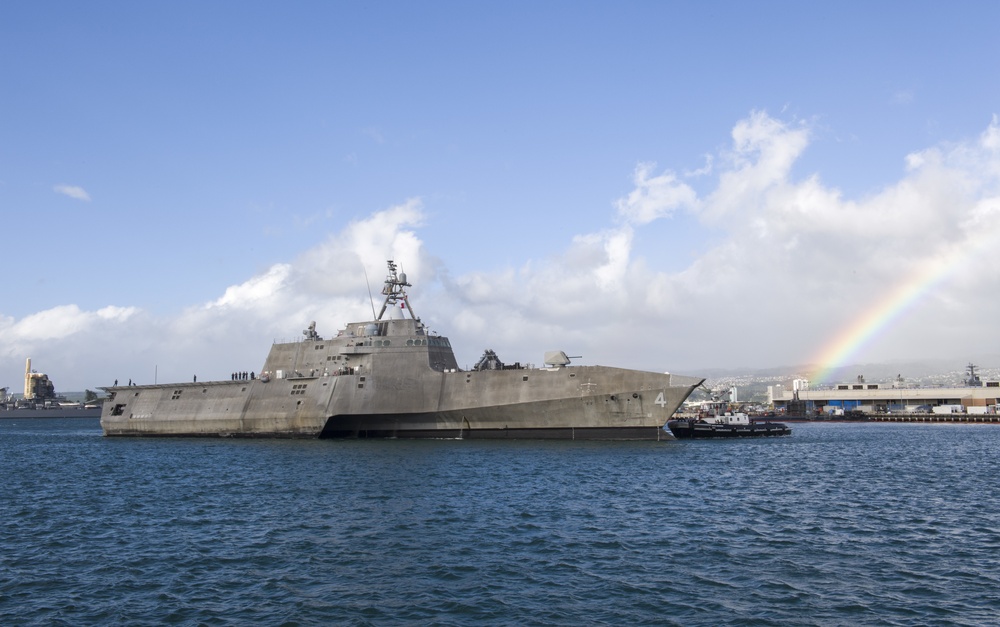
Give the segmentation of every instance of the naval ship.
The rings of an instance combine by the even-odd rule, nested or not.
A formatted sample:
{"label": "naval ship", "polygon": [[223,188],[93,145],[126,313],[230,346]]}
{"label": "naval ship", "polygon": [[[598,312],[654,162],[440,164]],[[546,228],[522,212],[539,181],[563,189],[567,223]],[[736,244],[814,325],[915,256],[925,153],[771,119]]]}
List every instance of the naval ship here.
{"label": "naval ship", "polygon": [[373,320],[350,323],[331,338],[321,337],[312,322],[299,341],[273,344],[259,375],[245,380],[183,383],[102,388],[108,395],[100,420],[105,436],[201,436],[343,438],[520,438],[673,440],[664,425],[689,394],[703,382],[703,378],[601,366],[573,365],[564,351],[546,352],[542,368],[504,363],[489,349],[471,370],[459,369],[449,339],[430,331],[409,305],[407,276],[390,259],[383,289],[384,302]]}
{"label": "naval ship", "polygon": [[46,374],[35,371],[31,366],[31,357],[26,360],[23,395],[17,399],[14,394],[9,394],[7,386],[0,388],[0,418],[98,418],[101,414],[101,409],[98,403],[84,405],[78,402],[71,402],[64,396],[56,394],[53,381]]}

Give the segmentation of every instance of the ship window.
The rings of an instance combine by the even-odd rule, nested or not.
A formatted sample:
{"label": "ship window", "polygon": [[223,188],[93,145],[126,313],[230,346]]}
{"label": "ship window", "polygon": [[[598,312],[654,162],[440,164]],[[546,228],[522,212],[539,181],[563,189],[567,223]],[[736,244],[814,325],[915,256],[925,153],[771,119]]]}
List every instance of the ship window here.
{"label": "ship window", "polygon": [[522,381],[526,382],[527,380],[528,382],[528,378],[527,376],[523,376]]}
{"label": "ship window", "polygon": [[247,390],[246,386],[245,388],[244,386],[241,391],[244,392]]}
{"label": "ship window", "polygon": [[383,340],[383,346],[387,346],[386,347],[390,345],[390,340],[386,339],[387,340]]}
{"label": "ship window", "polygon": [[365,386],[364,385],[363,383],[359,383],[358,386],[359,389],[361,389]]}
{"label": "ship window", "polygon": [[574,378],[576,375],[576,373],[570,373],[570,378]]}
{"label": "ship window", "polygon": [[992,382],[988,381],[986,384],[986,387],[1000,387],[1000,382]]}

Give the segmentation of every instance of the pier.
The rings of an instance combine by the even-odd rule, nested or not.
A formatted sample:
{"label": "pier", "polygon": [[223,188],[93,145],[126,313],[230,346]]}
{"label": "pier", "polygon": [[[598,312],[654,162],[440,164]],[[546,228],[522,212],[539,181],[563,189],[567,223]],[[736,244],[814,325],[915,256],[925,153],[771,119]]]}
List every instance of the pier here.
{"label": "pier", "polygon": [[957,413],[900,413],[878,414],[869,414],[869,420],[879,422],[907,422],[930,423],[1000,423],[1000,414],[973,414]]}

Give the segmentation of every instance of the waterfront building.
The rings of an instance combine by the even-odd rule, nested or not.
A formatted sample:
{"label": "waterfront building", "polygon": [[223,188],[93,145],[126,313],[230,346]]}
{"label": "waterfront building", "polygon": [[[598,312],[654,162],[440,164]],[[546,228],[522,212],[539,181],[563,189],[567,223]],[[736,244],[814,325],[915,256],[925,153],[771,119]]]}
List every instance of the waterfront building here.
{"label": "waterfront building", "polygon": [[867,383],[860,377],[857,383],[839,384],[827,389],[811,389],[807,386],[796,389],[786,389],[783,385],[768,386],[768,400],[776,410],[811,415],[819,413],[840,414],[850,411],[861,411],[869,414],[886,413],[954,413],[987,414],[997,413],[997,405],[1000,398],[1000,381],[980,381],[976,378],[973,385],[957,387],[907,387],[894,383]]}

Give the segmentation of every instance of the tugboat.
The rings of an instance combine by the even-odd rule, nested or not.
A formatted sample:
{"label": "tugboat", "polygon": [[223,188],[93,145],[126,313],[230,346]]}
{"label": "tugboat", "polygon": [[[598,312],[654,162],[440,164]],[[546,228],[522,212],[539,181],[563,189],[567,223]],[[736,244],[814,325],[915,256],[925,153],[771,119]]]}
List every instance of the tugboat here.
{"label": "tugboat", "polygon": [[712,414],[704,417],[671,420],[667,422],[667,427],[677,439],[754,437],[791,435],[791,428],[783,423],[751,420],[747,413],[726,411],[715,405],[716,409]]}

